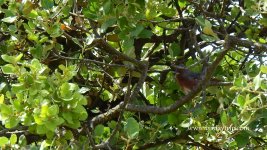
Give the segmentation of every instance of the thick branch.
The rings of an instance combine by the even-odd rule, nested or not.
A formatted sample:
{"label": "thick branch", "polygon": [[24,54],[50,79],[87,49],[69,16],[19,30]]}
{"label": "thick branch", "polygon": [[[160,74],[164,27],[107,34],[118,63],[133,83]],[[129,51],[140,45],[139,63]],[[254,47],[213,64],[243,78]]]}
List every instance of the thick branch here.
{"label": "thick branch", "polygon": [[262,44],[255,42],[254,42],[247,40],[242,40],[236,37],[232,36],[230,36],[229,39],[231,40],[231,44],[234,45],[236,45],[248,48],[253,48],[259,52],[261,51],[262,52],[267,52],[267,46],[266,44]]}

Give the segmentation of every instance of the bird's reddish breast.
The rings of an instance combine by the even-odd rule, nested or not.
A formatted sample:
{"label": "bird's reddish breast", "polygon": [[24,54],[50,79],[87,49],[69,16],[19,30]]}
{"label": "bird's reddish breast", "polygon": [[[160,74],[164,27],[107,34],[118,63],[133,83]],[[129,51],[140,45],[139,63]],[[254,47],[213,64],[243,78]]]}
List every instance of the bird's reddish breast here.
{"label": "bird's reddish breast", "polygon": [[191,91],[197,84],[198,79],[197,78],[196,74],[194,74],[187,70],[179,70],[179,72],[177,72],[176,77],[176,79],[178,83],[184,92],[187,93]]}

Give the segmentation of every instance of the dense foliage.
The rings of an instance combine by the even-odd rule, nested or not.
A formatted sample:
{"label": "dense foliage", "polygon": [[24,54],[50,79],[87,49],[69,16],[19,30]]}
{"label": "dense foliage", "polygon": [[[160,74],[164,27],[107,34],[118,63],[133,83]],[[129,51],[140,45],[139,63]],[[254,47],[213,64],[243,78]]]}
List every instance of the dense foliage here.
{"label": "dense foliage", "polygon": [[[265,149],[267,144],[266,130],[267,120],[267,75],[267,2],[262,0],[103,0],[0,0],[0,63],[1,67],[0,86],[0,147],[7,149],[118,149],[198,149]],[[190,70],[201,73],[201,79],[198,85],[189,93],[185,94],[175,80],[175,65],[184,65]],[[214,86],[209,82],[211,78],[216,78],[218,82]]]}

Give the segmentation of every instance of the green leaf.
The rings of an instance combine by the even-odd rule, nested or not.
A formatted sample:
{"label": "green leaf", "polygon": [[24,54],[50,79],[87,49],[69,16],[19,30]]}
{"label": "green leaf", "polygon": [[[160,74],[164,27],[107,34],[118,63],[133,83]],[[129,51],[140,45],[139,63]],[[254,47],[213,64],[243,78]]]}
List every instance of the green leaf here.
{"label": "green leaf", "polygon": [[37,125],[43,125],[44,123],[44,119],[39,116],[39,114],[34,114],[34,120]]}
{"label": "green leaf", "polygon": [[48,111],[48,104],[44,104],[41,106],[41,110],[40,117],[45,118],[47,117]]}
{"label": "green leaf", "polygon": [[172,43],[169,49],[168,49],[171,56],[174,57],[178,56],[181,51],[180,45],[176,43]]}
{"label": "green leaf", "polygon": [[192,118],[188,118],[184,120],[180,125],[181,127],[186,128],[190,127],[193,123],[193,119]]}
{"label": "green leaf", "polygon": [[104,4],[103,7],[104,13],[105,15],[109,14],[109,13],[111,9],[111,3],[112,5],[111,0],[107,0]]}
{"label": "green leaf", "polygon": [[89,6],[91,7],[84,8],[82,11],[83,15],[88,18],[93,19],[97,19],[98,17],[96,10],[92,10],[95,9],[93,7],[95,6]]}
{"label": "green leaf", "polygon": [[78,117],[80,121],[83,121],[87,119],[88,115],[86,110],[83,106],[79,105],[74,109],[80,110],[77,112],[79,113],[79,117]]}
{"label": "green leaf", "polygon": [[242,95],[238,95],[237,99],[237,103],[238,103],[240,107],[243,107],[246,101],[245,102],[245,97]]}
{"label": "green leaf", "polygon": [[248,133],[245,131],[241,131],[236,137],[235,135],[235,140],[237,144],[237,146],[241,148],[242,147],[246,146],[247,145],[249,141],[249,137],[250,137]]}
{"label": "green leaf", "polygon": [[266,27],[267,25],[267,18],[261,18],[259,21],[260,24]]}
{"label": "green leaf", "polygon": [[55,132],[56,128],[57,128],[57,124],[53,121],[48,121],[50,122],[45,123],[45,127],[50,130],[50,131]]}
{"label": "green leaf", "polygon": [[104,125],[100,124],[96,126],[94,130],[94,135],[100,137],[102,137],[104,132]]}
{"label": "green leaf", "polygon": [[200,36],[202,40],[206,41],[207,42],[213,42],[217,40],[217,38],[216,37],[203,34],[200,35]]}
{"label": "green leaf", "polygon": [[20,61],[23,55],[21,52],[19,55],[15,57],[15,61],[16,63]]}
{"label": "green leaf", "polygon": [[83,48],[84,47],[79,41],[77,38],[72,38],[73,42],[79,46],[81,47],[79,48]]}
{"label": "green leaf", "polygon": [[153,93],[152,93],[146,97],[150,104],[153,104],[151,105],[155,104],[157,99],[156,100],[156,95]]}
{"label": "green leaf", "polygon": [[110,27],[116,23],[117,19],[113,17],[108,19],[101,25],[101,31],[100,29],[101,33],[104,33],[108,27]]}
{"label": "green leaf", "polygon": [[57,116],[59,112],[59,106],[57,105],[53,105],[49,107],[48,110],[47,115],[50,116]]}
{"label": "green leaf", "polygon": [[233,84],[235,86],[239,87],[243,87],[244,86],[243,83],[244,83],[243,78],[239,77],[237,78],[235,78]]}
{"label": "green leaf", "polygon": [[141,38],[150,38],[153,34],[153,32],[149,30],[145,29],[143,29],[141,33],[139,33],[138,37]]}
{"label": "green leaf", "polygon": [[254,76],[253,82],[255,85],[254,90],[258,90],[261,85],[261,81],[260,72],[255,78]]}
{"label": "green leaf", "polygon": [[14,116],[13,118],[13,116],[9,118],[5,121],[5,127],[8,128],[13,128],[17,126],[20,120],[19,119],[19,118]]}
{"label": "green leaf", "polygon": [[135,58],[134,47],[134,40],[132,38],[128,38],[124,40],[122,44],[123,51],[124,51],[127,56],[129,56],[133,58]]}
{"label": "green leaf", "polygon": [[52,0],[41,0],[41,6],[45,9],[51,9],[54,5],[54,1]]}
{"label": "green leaf", "polygon": [[11,64],[7,64],[1,67],[4,74],[15,74],[16,73],[16,69],[14,65]]}
{"label": "green leaf", "polygon": [[83,87],[79,89],[79,93],[84,94],[90,90],[90,89],[86,87]]}
{"label": "green leaf", "polygon": [[12,92],[17,93],[18,93],[25,90],[25,84],[19,83],[17,84],[13,84],[12,87]]}
{"label": "green leaf", "polygon": [[66,140],[70,140],[74,138],[72,131],[68,130],[66,130],[65,134],[64,132],[64,137]]}
{"label": "green leaf", "polygon": [[16,144],[17,140],[17,135],[15,134],[11,134],[10,141],[11,146],[12,145]]}
{"label": "green leaf", "polygon": [[229,118],[226,112],[227,111],[223,111],[223,113],[221,115],[221,121],[223,125],[227,125],[228,123],[228,118]]}
{"label": "green leaf", "polygon": [[165,7],[161,9],[161,12],[165,15],[169,17],[172,17],[176,15],[176,10],[173,8]]}
{"label": "green leaf", "polygon": [[0,0],[0,5],[4,4],[5,2],[5,0]]}
{"label": "green leaf", "polygon": [[17,20],[17,16],[11,16],[9,17],[8,17],[1,19],[2,21],[8,23],[12,23],[16,21]]}
{"label": "green leaf", "polygon": [[168,121],[171,125],[175,125],[179,123],[178,122],[179,120],[177,118],[178,114],[176,113],[172,113],[168,115]]}
{"label": "green leaf", "polygon": [[64,119],[60,117],[55,117],[57,118],[54,118],[53,122],[58,126],[64,123],[66,121]]}
{"label": "green leaf", "polygon": [[137,137],[139,133],[140,129],[138,122],[133,118],[131,117],[132,118],[128,118],[126,121],[126,122],[124,126],[124,130],[130,139],[133,139]]}
{"label": "green leaf", "polygon": [[109,91],[105,90],[101,93],[101,98],[105,101],[112,99],[112,95],[113,96]]}
{"label": "green leaf", "polygon": [[1,94],[0,99],[0,107],[2,103],[3,105],[4,103],[4,94]]}
{"label": "green leaf", "polygon": [[28,34],[28,39],[32,41],[36,42],[40,41],[37,39],[39,38],[38,34],[35,34],[31,33],[33,34]]}
{"label": "green leaf", "polygon": [[62,114],[63,118],[67,121],[67,123],[73,124],[73,120],[72,113],[70,112],[63,112]]}
{"label": "green leaf", "polygon": [[31,10],[31,11],[27,16],[30,18],[35,19],[39,16],[37,11],[35,10]]}
{"label": "green leaf", "polygon": [[17,63],[16,58],[15,56],[11,56],[4,54],[0,56],[2,57],[1,58],[5,61],[12,64],[16,64]]}
{"label": "green leaf", "polygon": [[129,28],[128,23],[129,23],[127,18],[123,16],[118,19],[118,24],[121,30],[122,29],[123,31],[123,29],[128,28]]}
{"label": "green leaf", "polygon": [[81,125],[80,121],[76,120],[75,120],[73,124],[67,124],[67,126],[74,129],[77,129],[82,126]]}
{"label": "green leaf", "polygon": [[26,126],[30,126],[33,122],[32,117],[31,115],[26,115],[24,119],[22,124]]}
{"label": "green leaf", "polygon": [[253,96],[253,99],[252,97],[251,99],[249,94],[246,95],[246,99],[245,106],[246,106],[256,101],[259,97],[260,96]]}
{"label": "green leaf", "polygon": [[155,18],[158,14],[156,9],[151,8],[147,8],[145,14],[146,18],[149,20],[151,20]]}
{"label": "green leaf", "polygon": [[[27,144],[27,140],[25,136],[26,135],[20,135],[19,139],[18,144],[22,146],[26,146]],[[1,140],[0,139],[0,141],[1,141]]]}
{"label": "green leaf", "polygon": [[39,41],[39,43],[43,43],[48,41],[49,40],[48,37],[42,37]]}
{"label": "green leaf", "polygon": [[181,9],[185,7],[186,7],[187,1],[188,0],[179,0],[178,3]]}
{"label": "green leaf", "polygon": [[261,70],[262,73],[267,74],[267,66],[261,66],[260,70]]}
{"label": "green leaf", "polygon": [[65,101],[69,101],[73,100],[73,91],[76,87],[76,85],[72,83],[63,83],[60,88],[60,94],[61,98]]}
{"label": "green leaf", "polygon": [[132,37],[136,37],[143,31],[144,27],[143,25],[139,24],[137,24],[133,31],[130,32],[130,36]]}
{"label": "green leaf", "polygon": [[16,26],[14,25],[10,25],[8,28],[10,32],[10,34],[14,34],[18,31]]}
{"label": "green leaf", "polygon": [[203,16],[197,16],[195,19],[198,24],[203,27],[205,26],[205,18],[204,20]]}
{"label": "green leaf", "polygon": [[62,35],[63,34],[63,30],[61,30],[60,25],[60,23],[56,23],[51,26],[53,27],[48,28],[47,33],[48,31],[48,35],[49,33],[51,37],[58,37]]}
{"label": "green leaf", "polygon": [[13,110],[11,106],[5,104],[1,104],[0,107],[1,114],[2,118],[4,114],[4,116],[9,116],[13,115]]}
{"label": "green leaf", "polygon": [[45,134],[47,131],[47,127],[46,129],[45,125],[37,125],[36,130],[37,134]]}
{"label": "green leaf", "polygon": [[34,4],[30,1],[26,1],[26,2],[23,7],[22,12],[24,15],[28,15],[34,8]]}
{"label": "green leaf", "polygon": [[7,143],[8,145],[9,139],[7,138],[2,136],[1,138],[0,136],[0,147],[2,147],[6,145]]}

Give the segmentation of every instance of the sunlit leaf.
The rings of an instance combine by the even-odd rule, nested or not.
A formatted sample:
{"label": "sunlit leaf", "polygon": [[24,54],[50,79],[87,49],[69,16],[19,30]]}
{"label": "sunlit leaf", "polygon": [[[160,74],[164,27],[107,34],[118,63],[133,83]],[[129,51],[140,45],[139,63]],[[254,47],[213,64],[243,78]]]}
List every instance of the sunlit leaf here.
{"label": "sunlit leaf", "polygon": [[188,118],[184,120],[180,125],[181,127],[186,128],[190,127],[193,123],[193,119],[192,118]]}
{"label": "sunlit leaf", "polygon": [[221,121],[223,125],[227,125],[229,122],[228,123],[229,119],[228,121],[229,118],[226,112],[227,111],[223,111],[220,117],[221,117]]}
{"label": "sunlit leaf", "polygon": [[0,145],[1,147],[7,144],[8,144],[9,140],[7,137],[2,137],[4,136],[0,137]]}
{"label": "sunlit leaf", "polygon": [[132,139],[137,137],[139,133],[140,129],[138,122],[133,118],[128,118],[126,121],[126,122],[124,126],[124,131],[127,133],[128,137]]}
{"label": "sunlit leaf", "polygon": [[237,99],[237,103],[238,103],[240,107],[243,107],[245,103],[245,97],[242,95],[238,95]]}
{"label": "sunlit leaf", "polygon": [[12,145],[16,144],[17,140],[17,135],[15,134],[11,134],[10,141],[11,146]]}
{"label": "sunlit leaf", "polygon": [[11,117],[6,120],[5,121],[5,127],[8,128],[13,128],[17,126],[20,120],[18,120],[20,119],[14,116],[13,116]]}
{"label": "sunlit leaf", "polygon": [[207,27],[206,25],[203,29],[203,33],[208,34],[206,35],[210,35],[214,37],[217,37],[217,34],[215,33],[214,32],[211,28],[212,27]]}
{"label": "sunlit leaf", "polygon": [[262,71],[260,72],[267,74],[267,66],[261,66],[260,70]]}
{"label": "sunlit leaf", "polygon": [[4,96],[5,95],[1,94],[0,99],[0,104],[3,104],[4,102]]}
{"label": "sunlit leaf", "polygon": [[256,77],[255,76],[253,81],[255,85],[254,90],[258,90],[261,85],[261,81],[260,72]]}
{"label": "sunlit leaf", "polygon": [[10,16],[12,17],[8,17],[1,19],[3,22],[12,23],[16,21],[17,20],[17,16]]}

